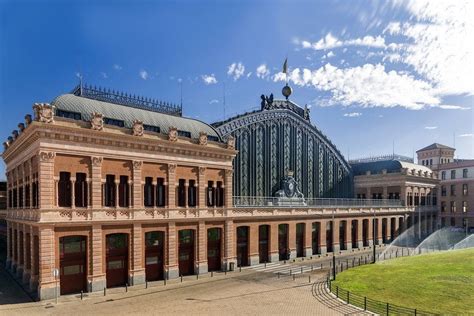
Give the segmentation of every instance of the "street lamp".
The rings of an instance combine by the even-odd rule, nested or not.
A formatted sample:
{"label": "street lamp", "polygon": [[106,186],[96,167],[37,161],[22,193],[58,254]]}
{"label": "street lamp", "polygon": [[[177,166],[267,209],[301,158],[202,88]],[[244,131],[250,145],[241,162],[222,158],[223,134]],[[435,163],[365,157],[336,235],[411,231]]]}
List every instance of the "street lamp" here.
{"label": "street lamp", "polygon": [[[376,222],[376,215],[374,207],[373,210],[373,216],[374,214],[373,221],[373,262],[371,263],[375,263],[376,261],[376,232],[375,228]],[[377,227],[378,229],[378,226]]]}
{"label": "street lamp", "polygon": [[333,207],[332,216],[332,225],[331,229],[332,239],[331,237],[332,245],[332,250],[333,254],[332,258],[333,264],[333,280],[336,280],[336,262],[335,257],[334,240],[334,230],[335,224],[334,226],[335,214],[335,210]]}

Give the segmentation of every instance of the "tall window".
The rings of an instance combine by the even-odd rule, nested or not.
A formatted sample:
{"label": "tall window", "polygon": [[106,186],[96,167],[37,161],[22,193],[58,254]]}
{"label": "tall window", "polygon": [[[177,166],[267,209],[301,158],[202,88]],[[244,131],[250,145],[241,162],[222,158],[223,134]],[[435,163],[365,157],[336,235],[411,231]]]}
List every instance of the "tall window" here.
{"label": "tall window", "polygon": [[435,205],[433,206],[437,205],[437,195],[436,191],[433,192],[432,201],[432,205]]}
{"label": "tall window", "polygon": [[157,193],[157,206],[160,207],[164,207],[166,203],[165,187],[164,182],[164,178],[157,178],[157,189],[156,187]]}
{"label": "tall window", "polygon": [[214,186],[213,188],[214,182],[212,181],[208,181],[207,194],[206,193],[207,199],[207,206],[210,207],[214,207],[215,205],[215,191]]}
{"label": "tall window", "polygon": [[468,184],[463,184],[462,188],[463,196],[467,196],[468,194]]}
{"label": "tall window", "polygon": [[129,207],[129,193],[130,195],[128,181],[128,176],[121,175],[120,177],[119,188],[119,207]]}
{"label": "tall window", "polygon": [[71,188],[70,173],[68,172],[60,172],[60,178],[58,182],[58,206],[61,207],[71,207]]}
{"label": "tall window", "polygon": [[456,170],[451,170],[451,179],[455,179],[456,177]]}
{"label": "tall window", "polygon": [[104,185],[104,205],[108,207],[114,207],[115,205],[116,192],[115,187],[115,175],[106,175],[106,181]]}
{"label": "tall window", "polygon": [[216,196],[216,206],[219,207],[223,207],[224,205],[224,190],[222,181],[217,181]]}
{"label": "tall window", "polygon": [[446,186],[441,186],[441,196],[446,196],[447,195]]}
{"label": "tall window", "polygon": [[30,207],[31,203],[30,198],[30,185],[28,184],[26,184],[25,189],[25,207]]}
{"label": "tall window", "polygon": [[441,203],[441,212],[445,212],[446,210],[446,203],[447,202],[443,201]]}
{"label": "tall window", "polygon": [[151,177],[147,177],[145,178],[144,193],[144,206],[147,207],[153,207],[154,205],[154,201],[153,192],[154,188],[153,183],[153,178]]}
{"label": "tall window", "polygon": [[430,165],[434,164],[433,163],[433,159],[430,159]]}
{"label": "tall window", "polygon": [[468,203],[467,201],[463,201],[462,204],[462,210],[465,214],[466,211],[467,213]]}
{"label": "tall window", "polygon": [[19,191],[19,207],[22,208],[23,208],[23,200],[24,190],[23,186],[20,186]]}
{"label": "tall window", "polygon": [[186,192],[185,183],[185,179],[179,179],[178,186],[178,206],[183,207],[187,206],[186,205]]}
{"label": "tall window", "polygon": [[197,203],[196,202],[197,198],[196,197],[196,191],[195,180],[189,180],[188,193],[188,206],[191,207],[195,207]]}
{"label": "tall window", "polygon": [[455,201],[450,201],[450,209],[451,213],[457,212],[456,211],[456,206]]}
{"label": "tall window", "polygon": [[76,173],[75,192],[75,206],[78,207],[88,207],[87,184],[86,178],[88,176],[84,173]]}
{"label": "tall window", "polygon": [[444,180],[446,180],[446,171],[442,171],[441,175],[441,179]]}
{"label": "tall window", "polygon": [[463,169],[463,178],[468,178],[468,169]]}
{"label": "tall window", "polygon": [[32,206],[36,208],[37,206],[38,208],[39,203],[38,198],[39,200],[38,191],[38,181],[34,181],[36,182],[33,182],[32,188],[33,202],[32,200],[33,205]]}
{"label": "tall window", "polygon": [[451,185],[450,188],[450,195],[452,196],[456,196],[455,187],[456,187],[455,185]]}

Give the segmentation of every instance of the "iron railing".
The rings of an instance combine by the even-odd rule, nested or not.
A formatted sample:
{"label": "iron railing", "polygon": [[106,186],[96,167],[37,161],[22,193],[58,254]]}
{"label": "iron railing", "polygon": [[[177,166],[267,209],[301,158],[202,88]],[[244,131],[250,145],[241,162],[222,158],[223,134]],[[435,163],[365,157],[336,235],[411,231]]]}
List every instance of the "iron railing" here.
{"label": "iron railing", "polygon": [[314,199],[299,198],[263,197],[249,196],[233,196],[233,207],[300,207],[305,208],[310,207],[314,208],[333,207],[402,207],[403,205],[402,200],[392,199],[361,199],[339,198],[312,198]]}

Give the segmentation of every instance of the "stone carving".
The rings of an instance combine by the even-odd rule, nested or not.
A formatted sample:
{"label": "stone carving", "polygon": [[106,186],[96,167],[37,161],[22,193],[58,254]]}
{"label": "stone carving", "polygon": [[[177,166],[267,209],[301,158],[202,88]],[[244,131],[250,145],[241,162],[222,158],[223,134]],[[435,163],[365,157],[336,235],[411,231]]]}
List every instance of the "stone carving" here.
{"label": "stone carving", "polygon": [[30,114],[26,114],[28,115],[25,115],[25,122],[28,127],[31,123],[32,122],[32,118]]}
{"label": "stone carving", "polygon": [[168,172],[170,173],[174,173],[176,169],[177,165],[175,164],[168,164]]}
{"label": "stone carving", "polygon": [[104,125],[103,114],[95,112],[92,113],[91,123],[91,127],[93,130],[102,131]]}
{"label": "stone carving", "polygon": [[227,139],[227,149],[235,150],[235,138],[233,136],[229,136]]}
{"label": "stone carving", "polygon": [[41,151],[43,152],[39,152],[38,157],[39,155],[39,160],[42,162],[48,162],[54,159],[55,155],[55,153],[53,152],[47,152]]}
{"label": "stone carving", "polygon": [[5,150],[7,150],[10,145],[11,144],[7,141],[3,143],[4,149]]}
{"label": "stone carving", "polygon": [[205,174],[206,168],[207,167],[199,167],[199,175],[201,176]]}
{"label": "stone carving", "polygon": [[225,175],[228,176],[232,176],[233,172],[233,170],[231,169],[226,169],[225,171]]}
{"label": "stone carving", "polygon": [[199,139],[199,145],[206,146],[208,142],[207,135],[208,134],[204,132],[200,132]]}
{"label": "stone carving", "polygon": [[303,117],[304,119],[309,121],[310,119],[310,109],[306,104],[304,108]]}
{"label": "stone carving", "polygon": [[143,163],[144,162],[135,160],[134,162],[133,160],[133,169],[136,170],[140,170],[143,164]]}
{"label": "stone carving", "polygon": [[275,197],[277,197],[277,205],[283,205],[287,204],[294,205],[307,205],[304,199],[304,195],[299,191],[297,183],[293,177],[293,172],[289,171],[287,176],[282,179],[281,185],[281,189],[275,193]]}
{"label": "stone carving", "polygon": [[143,122],[139,120],[134,120],[133,123],[132,130],[133,136],[143,136],[144,132]]}
{"label": "stone carving", "polygon": [[176,142],[178,139],[178,131],[176,127],[170,127],[169,129],[168,140],[174,142]]}
{"label": "stone carving", "polygon": [[54,123],[54,107],[47,103],[36,103],[33,107],[35,114],[35,120],[39,122],[46,123]]}
{"label": "stone carving", "polygon": [[18,127],[21,133],[22,132],[23,132],[25,128],[25,124],[24,123],[20,123],[19,122]]}
{"label": "stone carving", "polygon": [[13,130],[12,133],[14,140],[16,140],[18,138],[19,134],[18,130]]}
{"label": "stone carving", "polygon": [[94,156],[90,159],[92,160],[92,165],[95,167],[101,167],[103,160],[103,158],[101,157]]}

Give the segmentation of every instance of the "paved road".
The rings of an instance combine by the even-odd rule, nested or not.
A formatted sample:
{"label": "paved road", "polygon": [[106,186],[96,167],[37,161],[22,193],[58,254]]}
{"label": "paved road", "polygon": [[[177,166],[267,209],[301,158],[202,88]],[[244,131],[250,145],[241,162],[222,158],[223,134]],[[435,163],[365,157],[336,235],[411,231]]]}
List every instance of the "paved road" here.
{"label": "paved road", "polygon": [[8,273],[4,268],[3,263],[0,263],[0,306],[7,304],[16,304],[29,302],[33,301],[31,299],[23,290],[18,284]]}

